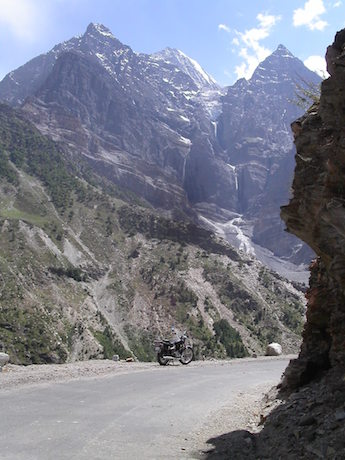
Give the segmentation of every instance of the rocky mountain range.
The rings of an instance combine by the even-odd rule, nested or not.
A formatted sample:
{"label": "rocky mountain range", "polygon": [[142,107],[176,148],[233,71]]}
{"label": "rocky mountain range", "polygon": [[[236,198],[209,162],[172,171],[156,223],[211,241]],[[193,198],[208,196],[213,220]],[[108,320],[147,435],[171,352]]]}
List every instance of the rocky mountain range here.
{"label": "rocky mountain range", "polygon": [[240,80],[234,86],[223,89],[193,60],[180,51],[169,48],[151,55],[139,54],[120,42],[105,26],[91,23],[84,34],[56,46],[46,54],[37,57],[6,76],[0,84],[0,100],[22,109],[42,133],[67,146],[75,163],[85,159],[91,169],[114,183],[136,194],[167,217],[191,219],[216,232],[241,249],[256,255],[267,264],[292,277],[288,262],[298,264],[310,261],[311,253],[296,238],[285,234],[279,216],[279,206],[288,200],[294,162],[294,150],[289,125],[302,112],[293,102],[297,81],[319,82],[319,77],[310,71],[282,45],[259,66],[250,81]]}
{"label": "rocky mountain range", "polygon": [[[255,255],[286,273],[291,272],[288,264],[305,262],[312,254],[300,243],[284,233],[279,217],[279,206],[288,199],[294,153],[288,123],[302,111],[291,101],[295,96],[296,80],[318,82],[318,78],[282,45],[258,67],[251,80],[241,80],[231,87],[223,89],[193,60],[180,51],[169,48],[152,55],[138,54],[118,40],[102,25],[90,24],[84,34],[58,45],[7,75],[0,84],[0,98],[7,104],[1,106],[0,143],[0,212],[1,284],[0,313],[1,343],[17,362],[56,362],[117,354],[151,360],[153,336],[166,333],[172,323],[191,332],[198,356],[242,356],[252,353],[262,353],[268,341],[276,340],[283,343],[285,352],[297,351],[304,314],[303,294],[300,285],[289,282],[256,260]],[[243,251],[240,255],[227,241]]]}

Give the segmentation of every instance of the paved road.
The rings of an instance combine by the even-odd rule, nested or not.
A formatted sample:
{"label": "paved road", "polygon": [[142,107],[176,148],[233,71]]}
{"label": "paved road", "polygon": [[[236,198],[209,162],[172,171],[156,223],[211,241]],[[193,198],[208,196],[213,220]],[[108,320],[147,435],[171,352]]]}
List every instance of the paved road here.
{"label": "paved road", "polygon": [[236,394],[247,391],[259,384],[276,383],[287,364],[287,360],[277,360],[239,361],[229,363],[199,366],[195,362],[188,366],[175,365],[134,373],[55,384],[47,384],[0,392],[0,460],[49,460],[172,459],[194,458],[181,450],[185,439],[202,424],[211,413],[232,401]]}

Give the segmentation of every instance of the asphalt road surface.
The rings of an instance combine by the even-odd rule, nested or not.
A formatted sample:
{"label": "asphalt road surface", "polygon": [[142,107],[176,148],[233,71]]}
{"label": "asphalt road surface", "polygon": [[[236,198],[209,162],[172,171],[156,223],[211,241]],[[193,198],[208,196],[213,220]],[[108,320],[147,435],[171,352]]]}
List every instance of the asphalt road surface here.
{"label": "asphalt road surface", "polygon": [[267,360],[237,361],[199,366],[196,362],[186,366],[178,365],[154,368],[140,372],[61,383],[53,383],[24,387],[0,392],[0,460],[55,460],[166,459],[177,459],[196,458],[182,448],[189,436],[205,423],[207,417],[226,404],[231,406],[231,402],[240,392],[244,393],[260,384],[277,383],[288,361],[282,360]]}

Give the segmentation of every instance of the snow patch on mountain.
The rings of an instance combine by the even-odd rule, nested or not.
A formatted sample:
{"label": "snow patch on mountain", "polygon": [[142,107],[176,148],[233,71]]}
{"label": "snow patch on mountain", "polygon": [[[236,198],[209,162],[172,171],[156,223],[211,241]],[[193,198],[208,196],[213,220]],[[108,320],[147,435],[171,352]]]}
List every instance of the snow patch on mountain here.
{"label": "snow patch on mountain", "polygon": [[96,23],[94,24],[93,24],[96,31],[102,35],[108,37],[115,38],[113,34],[112,34],[110,30],[101,24]]}
{"label": "snow patch on mountain", "polygon": [[217,222],[209,219],[204,216],[200,215],[200,220],[208,226],[212,228],[214,232],[229,242],[240,250],[244,252],[249,255],[255,255],[255,251],[249,236],[246,235],[242,227],[245,225],[245,221],[242,219],[242,215],[238,215],[227,222]]}
{"label": "snow patch on mountain", "polygon": [[196,95],[197,100],[201,104],[208,114],[212,122],[216,122],[222,110],[222,98],[226,93],[227,89],[225,88],[209,89],[211,88],[202,88]]}
{"label": "snow patch on mountain", "polygon": [[191,62],[194,67],[210,85],[216,84],[216,82],[214,78],[205,72],[198,62],[195,60],[189,57],[184,53],[180,50],[177,50],[180,55],[184,58],[184,60],[188,62],[188,63]]}
{"label": "snow patch on mountain", "polygon": [[219,89],[219,86],[213,77],[208,74],[201,66],[198,62],[191,58],[181,51],[177,49],[170,48],[168,47],[163,50],[152,55],[153,58],[160,61],[164,61],[169,64],[173,65],[180,70],[189,76],[193,81],[199,90],[207,88],[212,89]]}
{"label": "snow patch on mountain", "polygon": [[291,280],[307,284],[308,282],[309,273],[307,265],[303,264],[298,265],[291,263],[276,256],[268,249],[254,243],[251,239],[251,235],[252,229],[250,225],[244,221],[240,214],[226,222],[217,222],[203,216],[199,215],[200,220],[211,230],[234,246],[248,255],[252,256],[259,260],[262,264],[270,268],[281,275]]}

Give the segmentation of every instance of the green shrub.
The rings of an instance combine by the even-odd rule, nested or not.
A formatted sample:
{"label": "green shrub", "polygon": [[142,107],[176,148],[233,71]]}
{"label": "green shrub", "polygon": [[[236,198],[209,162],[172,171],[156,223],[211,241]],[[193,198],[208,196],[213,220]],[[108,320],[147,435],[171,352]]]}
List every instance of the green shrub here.
{"label": "green shrub", "polygon": [[116,337],[108,324],[101,333],[101,331],[92,331],[94,336],[97,340],[103,347],[103,354],[105,359],[112,359],[113,355],[118,354],[121,360],[127,358],[130,353],[126,350],[122,344]]}
{"label": "green shrub", "polygon": [[154,337],[150,332],[143,330],[135,330],[131,325],[126,325],[124,329],[126,333],[130,347],[134,354],[138,359],[138,360],[146,362],[155,360],[155,354],[153,346],[154,342]]}
{"label": "green shrub", "polygon": [[215,322],[213,326],[215,334],[216,339],[225,347],[226,352],[229,357],[244,357],[249,355],[247,350],[242,341],[240,334],[230,325],[226,319],[222,319],[216,322]]}
{"label": "green shrub", "polygon": [[61,277],[65,276],[66,277],[71,278],[79,282],[87,280],[87,276],[79,267],[75,267],[71,266],[66,268],[62,267],[49,267],[49,270],[56,275]]}

